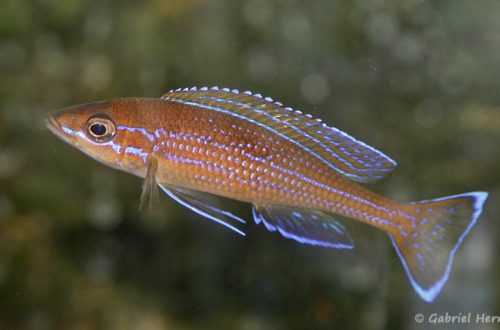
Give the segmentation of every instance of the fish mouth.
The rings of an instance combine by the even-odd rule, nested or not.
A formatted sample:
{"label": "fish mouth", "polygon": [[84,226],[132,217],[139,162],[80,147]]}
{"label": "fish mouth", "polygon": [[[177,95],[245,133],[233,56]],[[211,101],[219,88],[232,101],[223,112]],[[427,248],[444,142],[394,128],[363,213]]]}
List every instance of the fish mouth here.
{"label": "fish mouth", "polygon": [[62,132],[60,125],[56,118],[55,118],[53,114],[49,114],[45,119],[45,124],[48,129],[54,134],[57,136],[61,136]]}

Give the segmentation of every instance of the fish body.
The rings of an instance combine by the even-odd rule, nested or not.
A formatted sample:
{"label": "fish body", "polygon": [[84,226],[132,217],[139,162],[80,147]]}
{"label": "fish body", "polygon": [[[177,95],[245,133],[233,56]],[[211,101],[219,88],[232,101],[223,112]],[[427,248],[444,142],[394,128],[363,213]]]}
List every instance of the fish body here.
{"label": "fish body", "polygon": [[344,133],[300,112],[285,107],[280,103],[256,94],[234,90],[213,88],[193,88],[168,92],[161,99],[143,98],[126,98],[99,102],[68,108],[47,117],[47,125],[56,135],[104,164],[144,178],[143,198],[158,186],[170,196],[187,207],[244,235],[236,225],[245,221],[215,206],[204,194],[213,194],[252,203],[254,220],[265,225],[268,230],[280,232],[283,236],[308,244],[337,248],[353,248],[353,242],[346,229],[333,218],[332,214],[339,214],[370,224],[388,233],[415,290],[426,301],[433,301],[447,280],[455,251],[478,217],[488,194],[484,192],[475,192],[427,201],[405,204],[389,200],[362,187],[359,183],[371,183],[386,176],[397,164],[384,154]]}

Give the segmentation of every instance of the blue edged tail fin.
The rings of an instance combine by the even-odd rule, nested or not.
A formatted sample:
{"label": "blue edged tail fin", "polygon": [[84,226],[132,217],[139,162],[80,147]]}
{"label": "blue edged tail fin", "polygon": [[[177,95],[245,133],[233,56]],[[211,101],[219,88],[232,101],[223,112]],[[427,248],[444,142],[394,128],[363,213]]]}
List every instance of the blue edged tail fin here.
{"label": "blue edged tail fin", "polygon": [[472,192],[443,198],[413,203],[407,206],[405,217],[411,219],[412,223],[399,232],[389,234],[397,253],[400,258],[414,288],[424,301],[429,302],[433,301],[447,281],[455,252],[476,221],[482,211],[483,205],[488,196],[487,192]]}

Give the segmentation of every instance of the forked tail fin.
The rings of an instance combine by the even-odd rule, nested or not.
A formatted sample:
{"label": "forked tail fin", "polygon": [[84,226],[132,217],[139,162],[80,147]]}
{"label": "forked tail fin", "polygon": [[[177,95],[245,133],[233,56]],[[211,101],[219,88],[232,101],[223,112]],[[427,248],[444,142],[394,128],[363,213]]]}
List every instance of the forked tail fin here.
{"label": "forked tail fin", "polygon": [[483,205],[488,195],[486,192],[474,192],[442,198],[412,203],[405,210],[405,221],[411,221],[411,225],[405,226],[405,230],[395,233],[389,234],[397,253],[400,258],[414,288],[424,301],[432,302],[439,293],[447,280],[455,252],[481,213]]}

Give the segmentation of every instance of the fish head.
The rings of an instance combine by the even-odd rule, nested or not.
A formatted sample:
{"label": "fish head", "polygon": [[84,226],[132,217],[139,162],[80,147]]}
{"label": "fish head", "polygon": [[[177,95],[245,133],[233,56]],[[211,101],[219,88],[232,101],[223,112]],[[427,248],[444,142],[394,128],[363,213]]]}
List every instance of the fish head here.
{"label": "fish head", "polygon": [[95,159],[109,166],[141,176],[147,167],[147,159],[153,143],[152,135],[138,127],[143,120],[140,115],[141,99],[127,98],[129,99],[116,99],[74,106],[49,114],[46,118],[46,125],[53,134]]}

